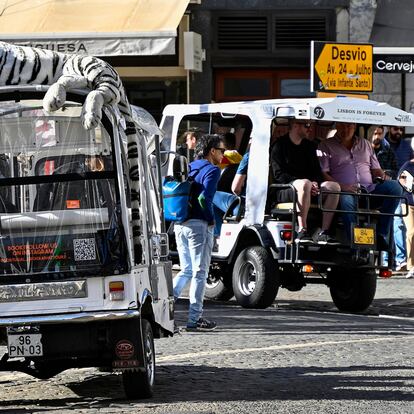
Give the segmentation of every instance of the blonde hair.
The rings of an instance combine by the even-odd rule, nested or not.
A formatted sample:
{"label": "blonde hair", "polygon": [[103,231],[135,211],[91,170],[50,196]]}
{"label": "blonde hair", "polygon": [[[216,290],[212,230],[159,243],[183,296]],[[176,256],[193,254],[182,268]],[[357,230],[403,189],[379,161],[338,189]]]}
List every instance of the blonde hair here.
{"label": "blonde hair", "polygon": [[101,156],[91,156],[86,159],[86,162],[89,167],[91,171],[99,172],[104,171],[104,162]]}

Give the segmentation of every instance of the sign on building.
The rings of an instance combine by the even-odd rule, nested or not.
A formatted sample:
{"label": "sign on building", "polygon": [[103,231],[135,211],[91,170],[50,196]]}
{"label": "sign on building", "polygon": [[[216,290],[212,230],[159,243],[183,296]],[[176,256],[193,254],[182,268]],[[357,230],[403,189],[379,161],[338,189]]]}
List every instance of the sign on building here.
{"label": "sign on building", "polygon": [[313,41],[311,43],[311,91],[338,91],[371,92],[373,89],[373,45],[366,44],[330,43]]}
{"label": "sign on building", "polygon": [[414,73],[414,54],[400,54],[377,54],[374,49],[374,72],[379,73]]}
{"label": "sign on building", "polygon": [[202,37],[200,34],[193,32],[184,32],[184,69],[196,72],[202,72],[202,64],[204,52],[202,48]]}

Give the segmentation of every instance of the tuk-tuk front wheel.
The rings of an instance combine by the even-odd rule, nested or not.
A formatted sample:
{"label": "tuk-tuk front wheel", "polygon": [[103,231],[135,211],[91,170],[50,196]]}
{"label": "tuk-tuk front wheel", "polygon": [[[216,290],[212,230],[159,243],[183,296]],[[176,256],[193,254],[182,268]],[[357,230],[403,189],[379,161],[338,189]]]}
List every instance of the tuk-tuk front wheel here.
{"label": "tuk-tuk front wheel", "polygon": [[233,291],[238,304],[245,308],[266,308],[272,304],[277,294],[280,283],[278,269],[275,262],[268,251],[261,246],[247,247],[239,253],[233,269]]}
{"label": "tuk-tuk front wheel", "polygon": [[141,320],[143,354],[145,361],[145,371],[126,371],[122,373],[123,384],[125,393],[128,399],[138,399],[149,398],[153,396],[153,391],[155,380],[155,353],[153,332],[150,323],[145,319]]}

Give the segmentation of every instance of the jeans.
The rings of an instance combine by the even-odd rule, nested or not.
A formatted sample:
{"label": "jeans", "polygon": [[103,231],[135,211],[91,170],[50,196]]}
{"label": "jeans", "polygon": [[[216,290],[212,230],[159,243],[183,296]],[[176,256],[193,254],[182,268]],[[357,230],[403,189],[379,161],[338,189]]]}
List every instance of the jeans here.
{"label": "jeans", "polygon": [[[393,231],[395,251],[395,260],[397,265],[401,263],[406,261],[407,254],[406,245],[406,227],[402,217],[395,216],[393,219]],[[395,212],[397,215],[402,213],[401,203],[399,203]]]}
{"label": "jeans", "polygon": [[414,238],[414,206],[408,204],[408,215],[403,218],[405,226],[407,233],[406,243],[407,251],[407,270],[410,270],[414,268],[414,242],[413,244]]}
{"label": "jeans", "polygon": [[176,300],[187,285],[191,280],[189,295],[190,304],[189,307],[188,324],[195,324],[202,315],[205,287],[209,269],[213,244],[213,228],[208,226],[206,221],[198,219],[191,219],[181,224],[175,224],[174,229],[179,257],[181,270],[173,281],[174,296]]}
{"label": "jeans", "polygon": [[[376,185],[375,189],[370,194],[376,194],[400,196],[402,195],[402,188],[398,182],[393,180],[387,180],[380,184]],[[398,198],[376,198],[370,202],[371,207],[379,207],[380,211],[384,213],[394,213],[400,201]],[[388,239],[393,216],[380,216],[377,232],[386,242]],[[340,209],[350,211],[355,211],[357,207],[357,197],[350,195],[340,195]],[[351,235],[351,224],[357,222],[356,214],[347,214],[343,213],[343,218],[349,239]]]}
{"label": "jeans", "polygon": [[[214,236],[220,236],[223,218],[224,214],[228,209],[238,198],[236,195],[220,191],[216,191],[215,196],[214,194],[213,202],[215,221]],[[237,214],[239,209],[239,205],[233,209],[233,214]]]}

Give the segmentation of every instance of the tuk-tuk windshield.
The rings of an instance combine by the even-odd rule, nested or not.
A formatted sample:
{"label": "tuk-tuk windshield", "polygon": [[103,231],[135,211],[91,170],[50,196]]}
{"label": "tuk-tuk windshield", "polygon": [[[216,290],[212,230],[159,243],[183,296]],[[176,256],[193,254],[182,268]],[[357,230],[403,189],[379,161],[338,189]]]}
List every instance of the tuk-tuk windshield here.
{"label": "tuk-tuk windshield", "polygon": [[119,272],[125,267],[123,232],[119,231],[120,221],[115,207],[117,202],[115,173],[111,142],[113,132],[106,130],[102,124],[87,132],[81,124],[81,105],[73,101],[51,115],[42,110],[42,102],[34,100],[22,102],[0,102],[0,275],[33,274],[47,274],[52,271],[55,279],[57,274],[64,277],[90,273],[94,275],[113,274],[115,269]]}

